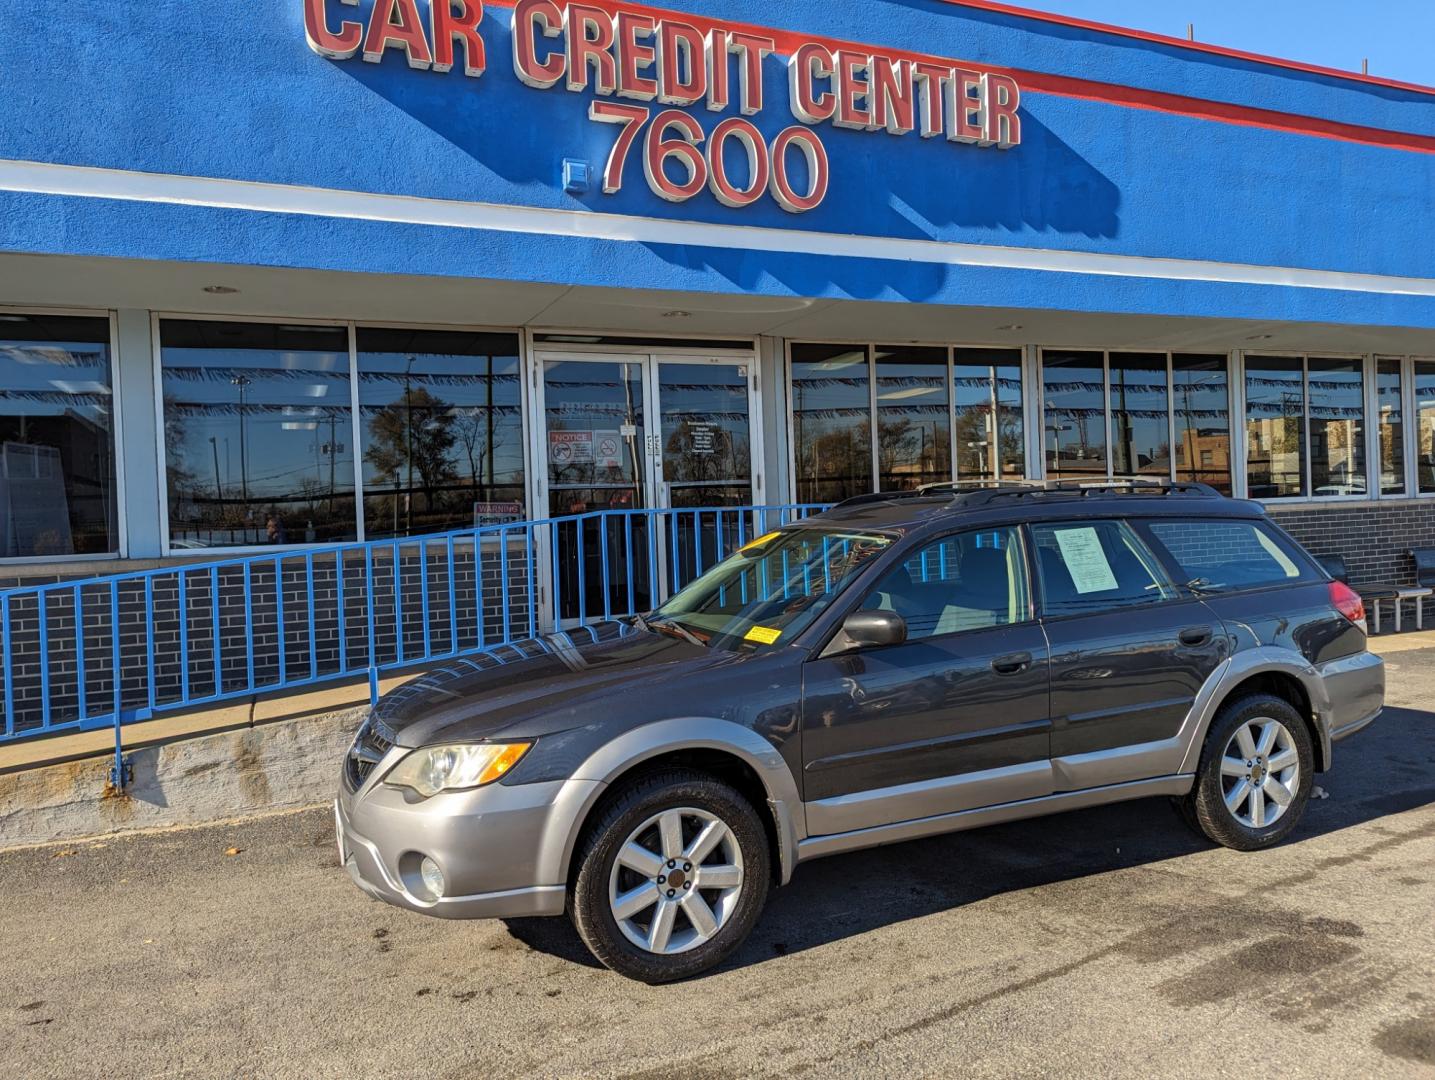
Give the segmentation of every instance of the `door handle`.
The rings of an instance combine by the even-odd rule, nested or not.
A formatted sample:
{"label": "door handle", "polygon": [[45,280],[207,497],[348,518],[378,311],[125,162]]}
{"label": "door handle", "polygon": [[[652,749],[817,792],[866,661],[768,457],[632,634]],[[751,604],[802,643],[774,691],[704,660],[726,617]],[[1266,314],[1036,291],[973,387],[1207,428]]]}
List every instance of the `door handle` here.
{"label": "door handle", "polygon": [[1023,652],[1002,656],[991,660],[991,667],[998,675],[1011,675],[1019,673],[1030,667],[1033,659],[1031,653]]}
{"label": "door handle", "polygon": [[1212,629],[1208,625],[1198,627],[1192,627],[1182,630],[1178,636],[1181,643],[1190,646],[1197,646],[1204,645],[1212,639]]}

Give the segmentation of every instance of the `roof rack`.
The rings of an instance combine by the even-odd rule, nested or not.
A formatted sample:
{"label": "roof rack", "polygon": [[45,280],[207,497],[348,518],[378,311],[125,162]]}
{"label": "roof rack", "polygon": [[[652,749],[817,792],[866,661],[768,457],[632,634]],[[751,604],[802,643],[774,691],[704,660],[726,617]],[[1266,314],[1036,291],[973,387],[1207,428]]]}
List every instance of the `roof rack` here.
{"label": "roof rack", "polygon": [[950,503],[972,509],[1004,498],[1087,498],[1108,495],[1131,495],[1177,497],[1221,498],[1220,493],[1208,485],[1190,481],[1172,481],[1165,477],[1142,476],[1116,476],[1109,479],[1089,480],[1055,479],[1034,480],[1022,479],[992,479],[962,480],[927,484],[914,489],[865,494],[842,501],[837,506],[846,507],[903,499],[949,497]]}

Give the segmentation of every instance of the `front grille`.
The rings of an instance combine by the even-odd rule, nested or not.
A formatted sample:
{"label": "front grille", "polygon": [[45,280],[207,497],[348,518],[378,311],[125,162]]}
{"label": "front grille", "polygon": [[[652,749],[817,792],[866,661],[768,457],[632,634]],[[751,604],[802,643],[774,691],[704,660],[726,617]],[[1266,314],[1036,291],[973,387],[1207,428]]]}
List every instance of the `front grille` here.
{"label": "front grille", "polygon": [[360,729],[347,757],[347,775],[352,788],[356,789],[361,786],[392,748],[396,739],[375,718],[370,717]]}

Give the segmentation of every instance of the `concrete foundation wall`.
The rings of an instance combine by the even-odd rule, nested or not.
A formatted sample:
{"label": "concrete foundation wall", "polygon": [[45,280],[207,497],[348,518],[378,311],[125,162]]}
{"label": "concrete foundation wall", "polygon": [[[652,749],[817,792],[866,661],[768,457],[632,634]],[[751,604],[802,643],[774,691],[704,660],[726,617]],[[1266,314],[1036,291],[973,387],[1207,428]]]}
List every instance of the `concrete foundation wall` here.
{"label": "concrete foundation wall", "polygon": [[132,751],[134,782],[123,795],[105,790],[110,757],[95,757],[0,776],[0,849],[141,829],[200,823],[322,803],[335,795],[343,754],[367,711],[366,706],[228,732]]}

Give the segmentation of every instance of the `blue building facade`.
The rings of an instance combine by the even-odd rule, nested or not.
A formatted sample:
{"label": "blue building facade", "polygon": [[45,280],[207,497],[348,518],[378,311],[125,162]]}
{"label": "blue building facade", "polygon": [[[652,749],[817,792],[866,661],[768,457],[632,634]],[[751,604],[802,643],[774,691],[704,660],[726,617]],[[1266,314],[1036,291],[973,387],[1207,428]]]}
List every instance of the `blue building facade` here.
{"label": "blue building facade", "polygon": [[0,52],[0,456],[0,555],[12,575],[92,573],[98,564],[385,537],[610,507],[805,503],[953,478],[1144,475],[1199,479],[1271,505],[1314,549],[1346,554],[1360,579],[1408,576],[1407,548],[1435,538],[1435,90],[1241,54],[969,0],[882,0],[843,6],[800,0],[688,0],[679,8],[552,0],[262,0],[227,7],[163,0],[143,7],[103,1],[8,11]]}

